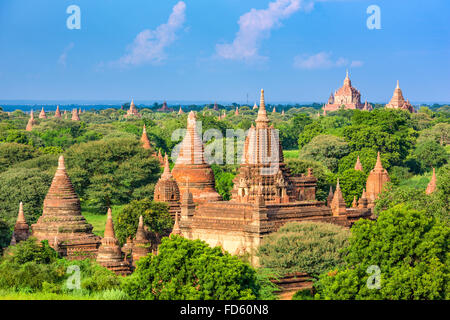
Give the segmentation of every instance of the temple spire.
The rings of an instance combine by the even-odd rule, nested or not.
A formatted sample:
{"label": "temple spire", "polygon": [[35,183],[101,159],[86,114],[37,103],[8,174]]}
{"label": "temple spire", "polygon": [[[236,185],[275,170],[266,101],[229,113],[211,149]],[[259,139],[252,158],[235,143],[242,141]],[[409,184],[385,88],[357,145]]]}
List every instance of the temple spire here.
{"label": "temple spire", "polygon": [[41,119],[45,119],[47,118],[46,114],[44,110],[44,108],[43,106],[39,115],[40,120]]}
{"label": "temple spire", "polygon": [[139,241],[144,240],[146,240],[146,236],[144,226],[143,216],[141,215],[140,214],[138,226],[136,234],[135,239]]}
{"label": "temple spire", "polygon": [[400,89],[399,84],[399,80],[397,80],[397,82],[396,89]]}
{"label": "temple spire", "polygon": [[143,126],[143,130],[141,138],[141,140],[140,140],[144,149],[151,149],[150,141],[149,140],[147,135],[145,123]]}
{"label": "temple spire", "polygon": [[346,213],[346,204],[342,194],[342,192],[340,186],[339,179],[338,177],[336,187],[331,204],[331,208],[333,215],[338,216],[336,215],[341,215]]}
{"label": "temple spire", "polygon": [[178,211],[175,215],[175,220],[173,228],[171,233],[169,234],[172,235],[181,235],[181,230],[179,224],[179,220]]}
{"label": "temple spire", "polygon": [[61,118],[61,112],[60,114],[59,104],[56,109],[54,117],[57,118]]}
{"label": "temple spire", "polygon": [[111,208],[108,208],[107,215],[107,219],[104,233],[104,237],[107,238],[114,238],[115,240],[115,235],[113,223],[112,217],[112,213]]}
{"label": "temple spire", "polygon": [[380,153],[378,150],[377,157],[377,158],[375,166],[376,169],[383,169],[382,163],[381,162],[381,158]]}
{"label": "temple spire", "polygon": [[267,112],[266,110],[265,103],[264,90],[262,89],[261,88],[260,104],[256,121],[255,121],[257,125],[255,126],[258,128],[263,127],[267,127],[269,120],[267,116]]}
{"label": "temple spire", "polygon": [[23,210],[23,204],[21,201],[19,205],[19,210],[18,217],[16,223],[26,223],[26,221]]}
{"label": "temple spire", "polygon": [[170,170],[169,162],[167,153],[165,153],[164,160],[164,169],[163,173],[161,177],[163,179],[167,179],[172,177]]}
{"label": "temple spire", "polygon": [[357,160],[355,164],[354,170],[361,171],[363,171],[363,169],[362,165],[360,161],[359,154],[357,157]]}

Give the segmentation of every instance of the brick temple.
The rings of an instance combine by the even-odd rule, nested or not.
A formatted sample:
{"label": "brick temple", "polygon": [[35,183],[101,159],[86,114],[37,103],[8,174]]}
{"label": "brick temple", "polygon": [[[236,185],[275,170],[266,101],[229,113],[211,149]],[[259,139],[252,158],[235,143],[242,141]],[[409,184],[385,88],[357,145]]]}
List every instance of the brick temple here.
{"label": "brick temple", "polygon": [[369,110],[373,107],[367,104],[363,105],[361,102],[361,96],[360,91],[353,87],[347,71],[346,76],[344,80],[343,86],[333,93],[330,96],[327,103],[323,108],[324,111],[324,115],[326,115],[326,111],[337,111],[342,107],[346,109],[361,109]]}
{"label": "brick temple", "polygon": [[409,111],[409,112],[414,113],[415,111],[414,107],[411,105],[408,99],[406,100],[404,99],[402,91],[399,86],[399,82],[397,79],[397,85],[395,89],[392,97],[389,103],[387,104],[386,104],[385,108],[392,109],[397,109]]}

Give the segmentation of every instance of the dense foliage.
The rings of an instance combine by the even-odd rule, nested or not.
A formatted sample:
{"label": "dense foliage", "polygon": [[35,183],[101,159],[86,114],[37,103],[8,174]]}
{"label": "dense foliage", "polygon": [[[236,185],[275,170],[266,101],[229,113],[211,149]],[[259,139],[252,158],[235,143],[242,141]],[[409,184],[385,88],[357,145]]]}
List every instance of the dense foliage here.
{"label": "dense foliage", "polygon": [[[345,266],[323,274],[316,286],[318,291],[317,298],[325,299],[449,299],[450,256],[449,252],[450,234],[450,227],[437,219],[417,210],[408,209],[403,205],[398,205],[388,210],[381,212],[377,221],[360,220],[353,227],[345,258]],[[379,274],[379,283],[376,278]]]}
{"label": "dense foliage", "polygon": [[155,256],[150,255],[139,260],[136,271],[131,276],[127,278],[124,284],[124,290],[132,299],[167,300],[180,300],[189,299],[196,300],[200,299],[205,300],[255,299],[259,297],[261,288],[257,278],[256,271],[247,264],[227,253],[223,253],[219,247],[213,248],[201,240],[190,240],[177,236],[172,236],[168,238],[164,238],[159,248],[159,254]]}
{"label": "dense foliage", "polygon": [[343,256],[342,249],[346,247],[350,232],[339,226],[326,223],[307,222],[297,223],[296,222],[286,224],[277,231],[265,237],[258,250],[258,254],[261,266],[272,270],[281,275],[296,272],[305,272],[312,276],[316,276],[330,269],[341,265]]}

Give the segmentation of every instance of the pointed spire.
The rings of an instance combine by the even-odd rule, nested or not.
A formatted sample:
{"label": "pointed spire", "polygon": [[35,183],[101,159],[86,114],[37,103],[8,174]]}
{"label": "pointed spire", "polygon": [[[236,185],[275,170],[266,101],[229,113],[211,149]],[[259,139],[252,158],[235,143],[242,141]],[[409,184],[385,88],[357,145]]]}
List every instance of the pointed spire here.
{"label": "pointed spire", "polygon": [[430,194],[436,191],[437,187],[437,180],[434,166],[433,168],[433,172],[432,177],[428,185],[427,186],[426,190],[426,194]]}
{"label": "pointed spire", "polygon": [[342,192],[340,186],[339,179],[338,177],[336,187],[331,204],[331,208],[333,215],[341,215],[346,213],[346,206],[345,201],[343,197]]}
{"label": "pointed spire", "polygon": [[358,208],[367,208],[368,202],[366,195],[366,192],[364,188],[361,196],[358,202]]}
{"label": "pointed spire", "polygon": [[175,215],[175,220],[173,228],[171,234],[170,232],[170,236],[173,235],[182,235],[181,230],[179,224],[179,219],[178,212],[176,212]]}
{"label": "pointed spire", "polygon": [[39,115],[39,118],[42,119],[47,119],[47,117],[45,111],[44,112],[44,108],[43,106]]}
{"label": "pointed spire", "polygon": [[23,210],[23,204],[24,203],[20,202],[19,207],[19,211],[16,223],[26,223],[26,221]]}
{"label": "pointed spire", "polygon": [[399,80],[397,80],[397,82],[396,89],[400,89],[399,84]]}
{"label": "pointed spire", "polygon": [[361,171],[363,171],[363,169],[362,165],[360,161],[359,154],[357,157],[357,160],[355,164],[354,170]]}
{"label": "pointed spire", "polygon": [[258,112],[257,118],[255,121],[257,125],[255,126],[258,128],[263,127],[267,127],[269,120],[267,116],[267,112],[265,106],[265,102],[264,91],[265,90],[261,89],[260,106]]}
{"label": "pointed spire", "polygon": [[29,119],[26,127],[26,131],[32,131],[32,128],[34,124],[34,115],[33,110],[31,110],[30,115],[30,119]]}
{"label": "pointed spire", "polygon": [[171,174],[169,162],[167,153],[165,153],[164,160],[164,169],[163,173],[161,177],[163,179],[167,179],[172,178],[172,174]]}
{"label": "pointed spire", "polygon": [[253,108],[253,110],[258,109],[258,107],[255,101]]}
{"label": "pointed spire", "polygon": [[327,206],[330,207],[331,207],[331,205],[333,198],[334,194],[332,186],[330,186],[329,195],[328,193],[327,202]]}
{"label": "pointed spire", "polygon": [[235,115],[239,115],[239,109],[236,105],[235,114]]}
{"label": "pointed spire", "polygon": [[376,163],[374,169],[383,169],[382,163],[381,162],[381,158],[380,153],[378,150]]}
{"label": "pointed spire", "polygon": [[143,216],[141,215],[140,214],[138,228],[136,234],[135,239],[139,241],[144,240],[146,240],[146,234],[144,229],[144,225]]}
{"label": "pointed spire", "polygon": [[272,112],[274,115],[276,112],[276,108],[274,105]]}
{"label": "pointed spire", "polygon": [[145,123],[143,126],[143,130],[142,135],[140,140],[142,144],[142,147],[147,150],[151,149],[151,145],[147,135]]}
{"label": "pointed spire", "polygon": [[107,238],[115,238],[114,225],[113,226],[112,213],[111,208],[108,208],[107,215],[107,219],[104,233],[104,237]]}
{"label": "pointed spire", "polygon": [[72,121],[80,121],[80,118],[79,117],[77,108],[74,108],[72,111]]}
{"label": "pointed spire", "polygon": [[59,104],[56,109],[54,117],[57,118],[61,118],[61,112],[60,114]]}
{"label": "pointed spire", "polygon": [[179,116],[180,115],[184,113],[182,109],[181,104],[178,112]]}
{"label": "pointed spire", "polygon": [[357,202],[356,197],[355,195],[352,203],[352,208],[356,208],[357,206]]}

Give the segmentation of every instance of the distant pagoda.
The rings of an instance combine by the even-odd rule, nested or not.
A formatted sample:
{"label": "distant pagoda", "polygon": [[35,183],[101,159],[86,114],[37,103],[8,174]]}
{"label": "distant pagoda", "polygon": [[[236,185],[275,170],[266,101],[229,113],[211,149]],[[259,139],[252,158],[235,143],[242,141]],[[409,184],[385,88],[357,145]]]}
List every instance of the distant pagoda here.
{"label": "distant pagoda", "polygon": [[61,119],[62,117],[60,112],[59,105],[58,105],[55,112],[54,118],[58,118]]}
{"label": "distant pagoda", "polygon": [[30,119],[29,119],[26,127],[26,131],[32,131],[33,126],[35,123],[34,115],[33,110],[31,110],[30,115]]}
{"label": "distant pagoda", "polygon": [[39,115],[39,119],[47,119],[47,116],[44,110],[44,108],[43,106]]}
{"label": "distant pagoda", "polygon": [[20,202],[19,207],[19,211],[17,219],[15,224],[13,233],[10,245],[14,245],[22,241],[26,240],[29,236],[29,224],[28,226],[24,213],[23,208],[23,204],[24,203]]}
{"label": "distant pagoda", "polygon": [[146,128],[145,124],[144,123],[142,135],[140,140],[143,148],[149,150],[151,149],[151,145],[147,135]]}
{"label": "distant pagoda", "polygon": [[59,156],[58,167],[49,190],[44,200],[43,207],[43,212],[36,224],[32,225],[32,235],[39,240],[48,240],[50,245],[62,255],[73,259],[77,259],[89,257],[95,257],[97,249],[100,244],[100,238],[92,233],[93,226],[88,224],[82,215],[80,201],[74,190],[73,186],[68,175],[67,175],[63,156]]}
{"label": "distant pagoda", "polygon": [[71,120],[74,121],[80,121],[79,114],[78,115],[78,111],[75,107],[72,111],[72,116]]}
{"label": "distant pagoda", "polygon": [[357,160],[355,164],[354,170],[361,171],[363,172],[364,171],[362,165],[360,161],[359,154],[357,157]]}
{"label": "distant pagoda", "polygon": [[129,110],[127,110],[127,114],[124,117],[126,118],[132,116],[140,118],[141,116],[138,111],[134,103],[134,100],[132,99]]}
{"label": "distant pagoda", "polygon": [[326,115],[326,111],[334,111],[339,110],[342,106],[346,109],[363,109],[364,107],[361,101],[361,97],[360,93],[356,88],[352,87],[351,81],[347,71],[343,86],[334,92],[336,93],[330,95],[328,102],[324,107],[324,115]]}
{"label": "distant pagoda", "polygon": [[157,112],[170,112],[175,111],[171,108],[168,108],[166,101],[164,101],[162,107],[158,109],[157,108]]}
{"label": "distant pagoda", "polygon": [[432,177],[428,185],[427,186],[426,190],[426,194],[431,194],[436,191],[437,187],[437,180],[435,170],[435,168],[433,168],[433,172]]}
{"label": "distant pagoda", "polygon": [[402,91],[399,86],[399,82],[397,79],[397,85],[395,89],[392,97],[389,103],[387,104],[386,104],[385,108],[390,109],[397,109],[406,110],[412,113],[416,112],[415,111],[414,107],[410,104],[409,100],[405,100],[403,96]]}

